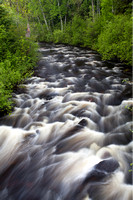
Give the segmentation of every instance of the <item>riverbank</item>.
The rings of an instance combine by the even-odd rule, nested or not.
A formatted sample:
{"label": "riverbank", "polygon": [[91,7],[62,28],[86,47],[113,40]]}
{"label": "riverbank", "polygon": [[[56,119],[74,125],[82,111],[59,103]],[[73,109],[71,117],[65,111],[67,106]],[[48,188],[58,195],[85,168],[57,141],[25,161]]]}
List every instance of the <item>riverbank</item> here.
{"label": "riverbank", "polygon": [[131,66],[132,64],[132,23],[131,16],[129,15],[116,15],[112,16],[112,18],[105,23],[105,21],[103,24],[103,18],[101,17],[96,18],[94,22],[90,21],[89,19],[85,19],[77,14],[72,20],[72,21],[67,24],[66,25],[64,30],[63,31],[57,28],[56,28],[51,32],[47,31],[38,33],[38,39],[43,42],[53,42],[58,44],[59,43],[76,46],[85,47],[95,50],[100,54],[103,60],[112,60],[116,61],[116,60],[124,63],[127,65]]}
{"label": "riverbank", "polygon": [[10,12],[4,6],[0,4],[0,18],[1,22],[0,27],[1,30],[0,35],[0,41],[1,45],[0,50],[1,55],[0,56],[0,110],[0,114],[1,116],[8,113],[13,109],[12,92],[13,92],[15,87],[22,82],[25,78],[30,76],[32,74],[32,70],[35,65],[36,65],[38,53],[37,54],[38,44],[34,41],[34,37],[26,37],[25,34],[25,28],[22,22],[22,19],[19,19],[19,25],[14,19]]}

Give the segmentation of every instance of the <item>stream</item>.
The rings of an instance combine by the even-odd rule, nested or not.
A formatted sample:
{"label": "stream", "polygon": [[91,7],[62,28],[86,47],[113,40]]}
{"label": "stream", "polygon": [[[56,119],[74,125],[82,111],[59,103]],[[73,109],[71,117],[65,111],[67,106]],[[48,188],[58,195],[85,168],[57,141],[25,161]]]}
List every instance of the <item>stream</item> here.
{"label": "stream", "polygon": [[35,67],[33,76],[25,81],[13,95],[13,99],[15,102],[15,110],[8,116],[0,117],[0,200],[132,200],[133,196],[132,175],[132,151],[133,145],[132,136],[133,132],[132,111],[133,106],[131,74],[122,63],[118,63],[102,61],[97,52],[83,48],[62,45],[46,44],[40,44],[40,49],[41,57],[36,67]]}

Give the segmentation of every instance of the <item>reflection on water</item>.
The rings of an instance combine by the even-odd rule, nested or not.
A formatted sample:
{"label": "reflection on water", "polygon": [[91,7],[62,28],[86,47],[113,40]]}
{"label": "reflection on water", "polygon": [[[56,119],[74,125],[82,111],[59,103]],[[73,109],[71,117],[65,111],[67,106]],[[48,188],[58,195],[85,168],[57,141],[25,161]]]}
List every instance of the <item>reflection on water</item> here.
{"label": "reflection on water", "polygon": [[[0,200],[98,200],[131,200],[133,191],[132,181],[132,177],[130,172],[132,160],[132,149],[133,145],[132,138],[132,110],[125,107],[132,108],[133,104],[131,97],[131,79],[130,74],[123,74],[123,64],[100,61],[99,55],[94,51],[67,46],[59,45],[43,45],[40,49],[42,57],[35,69],[34,76],[26,81],[22,88],[13,96],[16,103],[15,111],[9,116],[4,117],[0,119]],[[122,81],[126,79],[130,81]]]}

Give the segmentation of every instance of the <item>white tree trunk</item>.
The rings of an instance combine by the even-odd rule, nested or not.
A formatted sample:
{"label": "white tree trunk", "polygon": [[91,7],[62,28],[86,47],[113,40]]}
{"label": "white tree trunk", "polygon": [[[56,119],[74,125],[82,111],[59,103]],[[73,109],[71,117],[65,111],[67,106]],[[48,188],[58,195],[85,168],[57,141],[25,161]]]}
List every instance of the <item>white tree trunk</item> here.
{"label": "white tree trunk", "polygon": [[47,21],[43,10],[42,7],[41,1],[39,0],[40,6],[44,20],[47,30],[48,32],[49,30],[49,29]]}
{"label": "white tree trunk", "polygon": [[58,5],[60,18],[61,27],[61,31],[63,31],[63,20],[62,19],[60,7],[59,0],[58,1]]}
{"label": "white tree trunk", "polygon": [[37,16],[38,21],[41,26],[42,32],[43,30],[43,25],[41,24],[39,16]]}
{"label": "white tree trunk", "polygon": [[100,4],[99,0],[97,0],[97,13],[100,17]]}
{"label": "white tree trunk", "polygon": [[94,0],[92,0],[92,13],[93,23],[95,21],[94,17],[95,17],[94,4]]}

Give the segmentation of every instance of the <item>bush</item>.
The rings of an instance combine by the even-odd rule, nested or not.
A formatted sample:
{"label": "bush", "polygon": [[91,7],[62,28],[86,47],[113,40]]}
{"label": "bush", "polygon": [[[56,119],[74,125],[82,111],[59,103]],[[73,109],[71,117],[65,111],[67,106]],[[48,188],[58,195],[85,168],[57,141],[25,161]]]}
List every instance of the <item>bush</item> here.
{"label": "bush", "polygon": [[55,43],[62,43],[64,40],[64,35],[63,31],[62,31],[58,29],[59,30],[55,30],[53,34],[53,38],[55,39],[53,39]]}
{"label": "bush", "polygon": [[83,31],[85,32],[84,39],[84,46],[89,47],[93,49],[96,49],[97,40],[102,28],[102,26],[101,22],[102,22],[100,17],[98,17],[94,20],[96,21],[94,23],[91,19],[87,19],[86,22],[86,29]]}
{"label": "bush", "polygon": [[117,57],[118,58],[122,61],[126,61],[127,63],[131,65],[132,57],[132,49],[131,45],[132,37],[132,23],[131,18],[130,16],[126,16],[118,15],[113,17],[115,18],[111,21],[106,25],[105,25],[104,29],[101,33],[98,38],[98,45],[97,43],[98,51],[102,54],[103,58],[104,59],[113,59]]}
{"label": "bush", "polygon": [[19,24],[14,22],[16,21],[10,17],[10,15],[7,11],[4,6],[0,5],[0,44],[1,42],[0,51],[0,61],[1,59],[0,68],[0,111],[10,111],[12,107],[11,94],[15,85],[19,83],[31,73],[30,71],[35,64],[37,60],[37,49],[38,45],[33,42],[33,38],[26,38],[25,35],[26,25],[21,21],[23,20],[19,19]]}
{"label": "bush", "polygon": [[65,27],[65,30],[64,34],[65,32],[64,37],[64,43],[68,44],[72,44],[72,38],[73,34],[72,31],[72,27],[71,29],[72,25],[70,21]]}
{"label": "bush", "polygon": [[80,16],[76,15],[76,17],[75,15],[72,21],[72,27],[71,25],[72,34],[72,44],[75,45],[79,45],[84,43],[84,36],[86,27],[86,23]]}
{"label": "bush", "polygon": [[40,42],[52,42],[53,40],[53,34],[49,31],[47,31],[46,26],[45,24],[41,25],[43,24],[39,24],[35,23],[34,28],[34,30],[33,30],[36,36],[37,36],[36,39]]}

